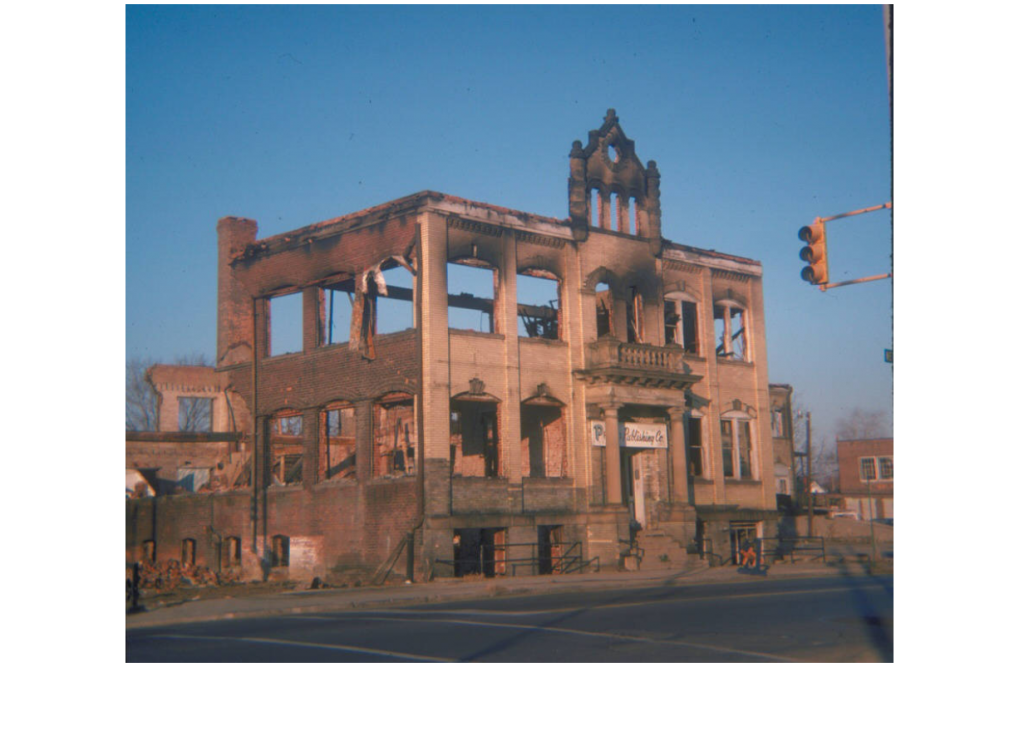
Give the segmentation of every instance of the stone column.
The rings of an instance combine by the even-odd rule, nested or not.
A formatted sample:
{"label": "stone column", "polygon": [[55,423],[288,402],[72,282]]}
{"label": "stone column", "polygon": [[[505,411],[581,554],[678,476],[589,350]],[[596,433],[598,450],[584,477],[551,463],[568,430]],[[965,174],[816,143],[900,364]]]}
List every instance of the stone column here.
{"label": "stone column", "polygon": [[670,422],[670,449],[672,461],[672,486],[670,492],[670,501],[674,502],[678,499],[682,501],[688,501],[688,475],[687,452],[686,419],[686,412],[685,407],[668,407]]}
{"label": "stone column", "polygon": [[606,444],[605,449],[605,486],[606,500],[608,504],[622,505],[623,501],[621,478],[619,435],[618,405],[607,404],[602,406],[604,416]]}

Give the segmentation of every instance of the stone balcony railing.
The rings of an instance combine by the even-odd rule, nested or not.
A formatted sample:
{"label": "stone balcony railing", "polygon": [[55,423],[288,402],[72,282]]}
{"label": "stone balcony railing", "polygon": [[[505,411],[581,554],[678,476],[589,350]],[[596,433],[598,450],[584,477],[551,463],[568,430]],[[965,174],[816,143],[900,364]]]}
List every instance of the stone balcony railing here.
{"label": "stone balcony railing", "polygon": [[603,368],[622,368],[649,371],[649,370],[677,373],[684,373],[682,348],[678,346],[661,346],[639,343],[627,343],[608,338],[602,338],[588,345],[586,364],[588,369]]}

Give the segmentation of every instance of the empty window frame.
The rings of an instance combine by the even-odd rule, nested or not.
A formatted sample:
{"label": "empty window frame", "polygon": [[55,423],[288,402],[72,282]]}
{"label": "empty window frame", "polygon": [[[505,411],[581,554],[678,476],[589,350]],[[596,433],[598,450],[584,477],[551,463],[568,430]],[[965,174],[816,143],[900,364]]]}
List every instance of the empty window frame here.
{"label": "empty window frame", "polygon": [[326,406],[320,413],[319,466],[318,476],[320,480],[336,478],[356,478],[357,452],[355,407],[346,402],[334,402]]}
{"label": "empty window frame", "polygon": [[416,448],[417,440],[414,401],[413,396],[403,393],[385,395],[373,405],[373,475],[378,476],[398,476],[416,474]]}
{"label": "empty window frame", "polygon": [[300,413],[292,411],[277,413],[270,421],[269,429],[270,465],[270,478],[273,483],[281,485],[301,483],[303,478],[303,420]]}
{"label": "empty window frame", "polygon": [[350,339],[354,298],[354,282],[351,278],[343,281],[322,286],[318,290],[318,344],[324,346],[346,342]]}
{"label": "empty window frame", "polygon": [[636,285],[629,288],[629,298],[627,302],[627,342],[634,343],[641,343],[645,342],[644,335],[644,316],[643,297]]}
{"label": "empty window frame", "polygon": [[598,337],[613,334],[613,297],[608,283],[599,283],[595,289],[596,328]]}
{"label": "empty window frame", "polygon": [[723,462],[723,476],[727,478],[754,479],[752,451],[753,445],[751,419],[745,415],[737,416],[726,414],[721,420],[721,431]]}
{"label": "empty window frame", "polygon": [[522,337],[557,340],[560,338],[560,282],[555,275],[545,270],[537,269],[527,269],[517,275],[517,310],[519,318],[518,334]]}
{"label": "empty window frame", "polygon": [[156,545],[154,540],[144,540],[142,543],[142,562],[149,563],[151,564],[156,562]]}
{"label": "empty window frame", "polygon": [[241,565],[241,541],[240,537],[234,536],[229,536],[225,538],[223,546],[223,562],[226,567],[236,567]]}
{"label": "empty window frame", "polygon": [[589,226],[596,228],[601,227],[601,218],[600,216],[602,203],[599,189],[595,187],[590,190],[588,199],[589,207],[588,214]]}
{"label": "empty window frame", "polygon": [[748,360],[747,317],[746,310],[734,303],[726,302],[721,302],[714,305],[714,311],[716,338],[716,355],[721,358],[744,361]]}
{"label": "empty window frame", "polygon": [[211,468],[202,468],[184,467],[177,470],[177,485],[179,490],[189,493],[204,492],[210,490],[211,476]]}
{"label": "empty window frame", "polygon": [[289,536],[283,535],[275,535],[272,537],[271,552],[271,567],[285,567],[289,566],[290,560],[290,540]]}
{"label": "empty window frame", "polygon": [[629,199],[629,203],[630,225],[629,232],[634,235],[638,236],[642,236],[642,228],[640,220],[640,207],[637,198],[634,196]]}
{"label": "empty window frame", "polygon": [[196,397],[178,397],[178,430],[184,432],[211,432],[213,427],[213,399]]}
{"label": "empty window frame", "polygon": [[196,547],[196,540],[189,538],[182,539],[181,550],[181,564],[184,566],[190,566],[195,565]]}
{"label": "empty window frame", "polygon": [[703,442],[702,429],[702,417],[693,415],[686,415],[688,459],[688,468],[690,476],[699,477],[704,476]]}
{"label": "empty window frame", "polygon": [[499,452],[497,403],[485,401],[454,399],[451,401],[450,418],[450,453],[452,474],[467,477],[499,477]]}
{"label": "empty window frame", "polygon": [[393,259],[365,273],[365,290],[356,296],[353,304],[352,325],[350,338],[357,341],[361,352],[368,358],[375,358],[375,336],[402,331],[415,327],[415,316],[414,299],[415,279],[407,264]]}
{"label": "empty window frame", "polygon": [[267,326],[266,331],[267,341],[266,355],[275,356],[290,353],[301,352],[303,348],[303,327],[302,306],[303,296],[300,291],[289,294],[268,298],[266,306]]}
{"label": "empty window frame", "polygon": [[621,218],[622,213],[619,194],[612,192],[609,197],[610,229],[614,231],[619,231],[623,230]]}
{"label": "empty window frame", "polygon": [[774,438],[785,438],[787,435],[785,427],[784,409],[780,407],[772,408],[771,416],[772,420],[772,434]]}
{"label": "empty window frame", "polygon": [[559,478],[566,475],[566,445],[564,411],[561,407],[554,406],[522,404],[521,409],[521,442],[523,474],[528,477],[545,478]]}
{"label": "empty window frame", "polygon": [[876,480],[877,478],[876,461],[874,457],[862,457],[860,460],[860,476],[862,481]]}
{"label": "empty window frame", "polygon": [[673,294],[665,298],[665,343],[680,345],[685,353],[698,355],[698,329],[697,304],[687,296],[679,294]]}
{"label": "empty window frame", "polygon": [[474,260],[460,260],[460,262],[449,262],[447,266],[448,296],[448,314],[449,328],[489,333],[495,332],[494,305],[498,279],[497,272],[485,262]]}

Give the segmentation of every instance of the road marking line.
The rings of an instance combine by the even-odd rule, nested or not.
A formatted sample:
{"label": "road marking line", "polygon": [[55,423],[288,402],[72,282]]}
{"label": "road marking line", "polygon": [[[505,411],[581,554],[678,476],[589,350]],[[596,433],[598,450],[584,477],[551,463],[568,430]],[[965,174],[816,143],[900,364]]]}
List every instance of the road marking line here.
{"label": "road marking line", "polygon": [[[720,646],[676,640],[646,638],[619,634],[530,625],[450,619],[416,618],[384,617],[369,617],[373,621],[408,622],[437,623],[525,630],[611,639],[649,644],[667,644],[703,650],[762,658],[783,662],[805,662],[799,659],[775,654],[729,648]],[[332,619],[356,619],[358,618],[340,615]],[[365,616],[358,619],[367,619]]]}
{"label": "road marking line", "polygon": [[233,641],[261,644],[266,644],[292,646],[342,651],[412,660],[418,660],[434,662],[456,662],[456,658],[449,658],[429,656],[336,644],[326,644],[252,637],[201,636],[170,634],[163,635],[153,635],[152,638],[167,639]]}

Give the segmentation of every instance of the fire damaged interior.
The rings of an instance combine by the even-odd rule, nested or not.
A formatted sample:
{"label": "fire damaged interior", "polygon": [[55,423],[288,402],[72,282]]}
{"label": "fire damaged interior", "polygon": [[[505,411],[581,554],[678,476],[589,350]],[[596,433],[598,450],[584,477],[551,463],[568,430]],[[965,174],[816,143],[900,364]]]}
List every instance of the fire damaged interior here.
{"label": "fire damaged interior", "polygon": [[391,573],[410,579],[648,569],[728,559],[736,540],[776,531],[776,488],[791,487],[776,476],[760,264],[753,260],[674,242],[662,236],[659,169],[653,160],[643,165],[611,109],[601,125],[570,150],[568,218],[557,219],[427,191],[267,238],[258,238],[256,221],[229,216],[218,221],[218,342],[214,367],[155,366],[149,379],[160,396],[160,430],[127,434],[127,468],[140,479],[125,505],[127,560],[181,559],[249,578],[381,582]]}

